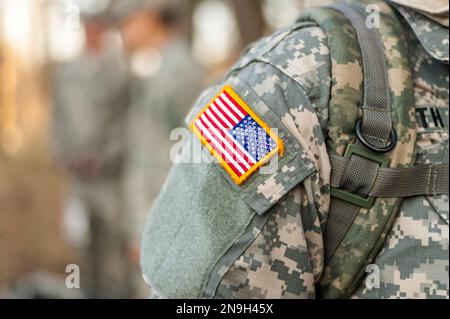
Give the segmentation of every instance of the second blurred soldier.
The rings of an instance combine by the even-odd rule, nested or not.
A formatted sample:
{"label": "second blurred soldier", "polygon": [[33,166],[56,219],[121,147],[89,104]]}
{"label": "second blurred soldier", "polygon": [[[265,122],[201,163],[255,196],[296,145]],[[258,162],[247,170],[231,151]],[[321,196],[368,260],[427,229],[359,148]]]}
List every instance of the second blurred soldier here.
{"label": "second blurred soldier", "polygon": [[[125,49],[129,56],[131,69],[135,72],[132,89],[130,116],[128,127],[128,144],[125,185],[127,201],[127,211],[134,215],[134,229],[140,233],[143,222],[155,197],[158,193],[171,166],[169,154],[171,145],[170,134],[172,129],[182,126],[184,118],[201,87],[202,75],[190,54],[188,43],[184,38],[180,26],[183,2],[171,0],[132,0],[117,2],[116,12]],[[139,243],[138,237],[135,243]]]}
{"label": "second blurred soldier", "polygon": [[135,295],[133,284],[133,272],[137,274],[137,267],[133,266],[128,254],[129,241],[130,235],[126,226],[127,220],[124,213],[121,180],[123,172],[125,121],[129,105],[128,74],[126,64],[117,47],[111,45],[115,41],[107,41],[111,27],[109,17],[104,13],[92,15],[82,15],[85,33],[85,49],[79,57],[59,67],[55,75],[55,87],[53,137],[56,154],[63,167],[68,171],[72,182],[72,202],[80,203],[80,211],[85,212],[88,228],[86,245],[79,247],[81,253],[80,282],[88,297],[103,298],[131,297]]}

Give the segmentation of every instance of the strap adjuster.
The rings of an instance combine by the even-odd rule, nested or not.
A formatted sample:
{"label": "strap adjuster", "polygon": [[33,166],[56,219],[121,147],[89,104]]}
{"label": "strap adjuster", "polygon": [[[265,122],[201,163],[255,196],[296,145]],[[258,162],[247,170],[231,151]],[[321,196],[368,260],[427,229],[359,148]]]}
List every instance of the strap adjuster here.
{"label": "strap adjuster", "polygon": [[[344,157],[349,160],[353,154],[357,155],[375,162],[379,163],[381,167],[388,167],[390,159],[385,155],[377,154],[372,152],[368,150],[364,147],[360,145],[354,144],[349,144],[345,152]],[[365,208],[371,208],[376,198],[371,196],[365,197],[359,196],[339,188],[331,187],[330,191],[330,195],[336,198],[349,202],[353,204]]]}

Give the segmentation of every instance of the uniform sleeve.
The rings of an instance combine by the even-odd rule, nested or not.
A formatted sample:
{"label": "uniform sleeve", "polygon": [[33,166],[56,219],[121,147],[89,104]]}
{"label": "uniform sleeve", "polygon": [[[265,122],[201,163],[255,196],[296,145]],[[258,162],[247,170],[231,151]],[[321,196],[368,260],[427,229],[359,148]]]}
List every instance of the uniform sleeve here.
{"label": "uniform sleeve", "polygon": [[[144,232],[142,250],[142,268],[147,281],[160,296],[172,298],[313,298],[315,281],[320,275],[323,265],[322,227],[325,223],[329,202],[329,164],[322,125],[326,122],[329,85],[329,60],[324,36],[319,28],[298,26],[278,33],[261,41],[249,49],[244,56],[234,67],[224,82],[207,90],[197,102],[188,119],[189,123],[224,86],[231,87],[263,122],[277,133],[284,146],[284,153],[254,173],[242,185],[237,185],[226,170],[216,162],[195,136],[189,135],[184,144],[193,152],[187,152],[188,160],[174,166],[151,212]],[[196,149],[201,151],[200,161],[191,158]]]}

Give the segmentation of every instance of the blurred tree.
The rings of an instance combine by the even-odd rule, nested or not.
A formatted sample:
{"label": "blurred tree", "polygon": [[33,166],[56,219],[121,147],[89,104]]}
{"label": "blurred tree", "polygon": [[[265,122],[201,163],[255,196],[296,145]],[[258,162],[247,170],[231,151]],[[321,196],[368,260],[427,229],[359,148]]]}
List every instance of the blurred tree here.
{"label": "blurred tree", "polygon": [[244,1],[240,0],[231,0],[232,5],[233,4],[243,46],[245,46],[250,43],[260,38],[264,33],[265,27],[265,23],[262,11],[262,0],[248,0]]}

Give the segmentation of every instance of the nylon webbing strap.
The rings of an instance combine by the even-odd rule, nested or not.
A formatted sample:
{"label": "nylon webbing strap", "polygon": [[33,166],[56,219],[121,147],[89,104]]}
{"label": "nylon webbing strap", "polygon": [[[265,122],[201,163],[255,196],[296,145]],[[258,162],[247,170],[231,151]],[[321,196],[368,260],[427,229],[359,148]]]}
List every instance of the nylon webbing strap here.
{"label": "nylon webbing strap", "polygon": [[350,227],[359,211],[360,207],[345,201],[335,198],[334,198],[331,203],[329,211],[328,218],[324,235],[324,247],[325,263],[328,263],[340,243]]}
{"label": "nylon webbing strap", "polygon": [[392,127],[392,122],[390,110],[390,95],[384,50],[381,38],[376,27],[370,28],[366,26],[366,15],[360,8],[353,5],[340,3],[330,5],[329,7],[338,11],[345,15],[354,28],[356,33],[361,52],[363,64],[364,89],[363,96],[363,116],[361,129],[365,140],[375,147],[382,148],[388,146]]}
{"label": "nylon webbing strap", "polygon": [[358,155],[354,155],[348,160],[348,164],[340,180],[341,182],[339,188],[343,189],[353,194],[364,197],[368,194],[372,187],[374,183],[378,173],[379,163],[373,161],[365,158]]}
{"label": "nylon webbing strap", "polygon": [[[378,168],[376,174],[375,178],[367,177],[370,181],[371,185],[366,194],[372,197],[405,197],[425,195],[436,196],[434,195],[448,194],[449,190],[449,167],[447,162],[442,164],[419,164],[412,167],[402,168]],[[352,161],[343,157],[335,156],[330,156],[331,165],[332,171],[331,186],[338,188],[346,188],[347,171],[353,170]],[[374,174],[368,171],[369,176]]]}
{"label": "nylon webbing strap", "polygon": [[[351,193],[362,197],[366,197],[376,182],[379,168],[379,163],[373,161],[357,155],[353,155],[350,159],[341,158],[346,160],[345,164],[339,165],[342,162],[333,165],[333,161],[331,161],[332,182],[337,179],[339,182],[339,186],[330,185],[333,187],[338,187],[346,190]],[[337,198],[332,198],[326,227],[324,236],[325,244],[325,253],[326,263],[331,258],[334,252],[352,224],[361,207]],[[339,178],[335,178],[335,166],[338,173]]]}
{"label": "nylon webbing strap", "polygon": [[[392,122],[390,110],[390,94],[383,46],[381,38],[376,28],[367,28],[366,23],[366,15],[362,10],[354,5],[340,3],[330,5],[329,7],[343,14],[350,22],[355,30],[360,48],[363,64],[363,81],[364,87],[362,108],[363,114],[361,132],[365,140],[374,147],[383,148],[389,145],[392,128]],[[328,263],[353,222],[360,209],[359,206],[337,198],[332,198],[326,227],[324,235],[325,262]],[[350,158],[348,165],[341,168],[343,173],[340,178],[340,188],[365,198],[371,190],[377,178],[379,164],[363,157],[355,155]]]}

